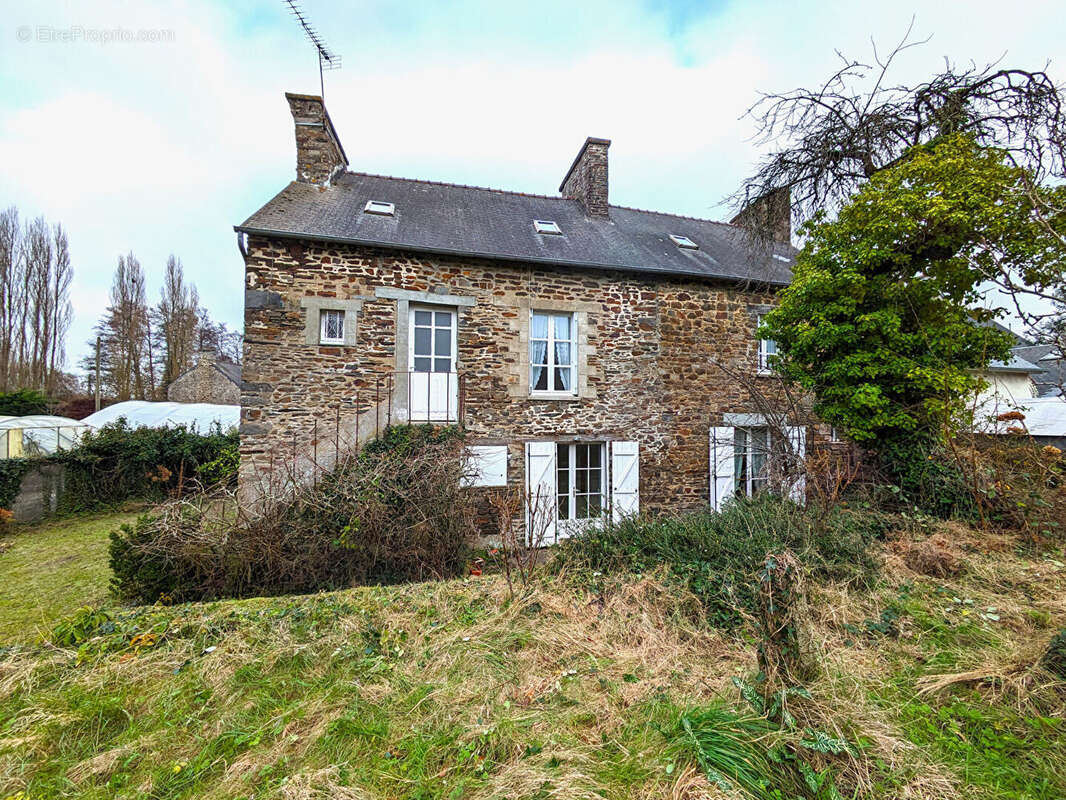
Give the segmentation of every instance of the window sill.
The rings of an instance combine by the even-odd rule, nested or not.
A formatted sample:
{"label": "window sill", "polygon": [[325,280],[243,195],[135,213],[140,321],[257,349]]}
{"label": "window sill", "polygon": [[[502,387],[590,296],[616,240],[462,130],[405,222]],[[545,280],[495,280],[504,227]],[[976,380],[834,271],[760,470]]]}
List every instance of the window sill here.
{"label": "window sill", "polygon": [[758,377],[774,377],[775,375],[774,371],[769,369],[761,369],[756,371],[755,376]]}
{"label": "window sill", "polygon": [[329,341],[323,340],[318,343],[319,346],[326,347],[342,347],[347,345],[344,340]]}
{"label": "window sill", "polygon": [[527,396],[531,400],[573,401],[576,401],[580,399],[578,395],[573,393],[545,392],[532,392]]}

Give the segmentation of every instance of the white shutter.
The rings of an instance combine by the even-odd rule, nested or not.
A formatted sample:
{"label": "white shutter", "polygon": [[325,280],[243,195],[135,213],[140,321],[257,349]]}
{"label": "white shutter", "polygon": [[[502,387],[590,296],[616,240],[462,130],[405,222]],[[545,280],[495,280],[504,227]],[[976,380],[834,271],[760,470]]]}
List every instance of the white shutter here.
{"label": "white shutter", "polygon": [[613,521],[618,522],[624,517],[639,514],[639,447],[637,441],[623,441],[611,443],[611,505]]}
{"label": "white shutter", "polygon": [[506,445],[471,445],[466,448],[466,470],[464,470],[463,485],[469,487],[502,487],[507,485],[507,468],[508,450]]}
{"label": "white shutter", "polygon": [[790,475],[792,482],[790,489],[790,496],[793,501],[802,504],[805,500],[805,478],[804,469],[806,428],[801,426],[787,428],[786,431],[789,442],[789,462]]}
{"label": "white shutter", "polygon": [[[544,533],[543,545],[556,542],[556,444],[552,442],[528,442],[526,446],[527,528],[527,538],[537,535],[541,528]],[[534,522],[534,510],[538,510],[538,519]]]}
{"label": "white shutter", "polygon": [[728,499],[734,496],[735,488],[734,445],[734,427],[710,427],[710,504],[716,510],[721,510]]}

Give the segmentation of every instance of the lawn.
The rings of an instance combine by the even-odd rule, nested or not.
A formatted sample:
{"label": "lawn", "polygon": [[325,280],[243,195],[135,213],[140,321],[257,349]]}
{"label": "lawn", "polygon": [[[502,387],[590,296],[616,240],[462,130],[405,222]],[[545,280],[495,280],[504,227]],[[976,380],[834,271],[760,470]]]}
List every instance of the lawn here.
{"label": "lawn", "polygon": [[107,564],[108,533],[120,525],[137,517],[132,512],[73,516],[36,525],[17,525],[0,535],[0,645],[33,641],[41,629],[49,629],[56,620],[82,606],[103,604],[107,599],[110,574]]}
{"label": "lawn", "polygon": [[[711,718],[727,721],[748,708],[731,679],[756,673],[752,636],[710,629],[687,594],[661,573],[577,582],[574,576],[539,575],[513,598],[500,575],[312,595],[77,612],[53,628],[49,642],[0,647],[0,798],[246,798],[358,800],[492,798],[551,798],[701,800],[782,797],[771,792],[724,793],[711,786],[679,721],[689,709],[719,709]],[[812,698],[790,700],[803,738],[808,725],[847,740],[856,754],[812,757],[810,762],[835,776],[846,797],[1053,800],[1066,796],[1066,724],[1063,687],[1031,668],[1054,632],[1066,624],[1066,568],[1061,555],[1031,557],[1007,551],[968,553],[965,572],[943,580],[912,573],[887,551],[884,580],[871,592],[833,585],[812,585],[811,604],[824,673],[807,686]],[[23,628],[107,594],[103,555],[107,529],[126,517],[95,518],[35,529],[63,545],[74,528],[95,530],[75,538],[97,559],[90,572],[70,572],[78,597],[62,597],[63,579],[41,582],[50,597],[43,612],[18,600]],[[68,569],[39,545],[22,562]],[[38,591],[37,582],[25,574],[4,599]]]}

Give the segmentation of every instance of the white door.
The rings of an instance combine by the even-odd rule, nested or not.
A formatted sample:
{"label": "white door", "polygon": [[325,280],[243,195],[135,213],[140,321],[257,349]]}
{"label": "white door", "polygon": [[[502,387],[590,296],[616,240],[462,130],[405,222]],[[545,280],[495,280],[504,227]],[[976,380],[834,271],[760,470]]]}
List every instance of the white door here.
{"label": "white door", "polygon": [[413,307],[410,312],[410,370],[409,381],[410,421],[455,421],[458,417],[458,378],[456,372],[456,328],[457,316],[456,311]]}

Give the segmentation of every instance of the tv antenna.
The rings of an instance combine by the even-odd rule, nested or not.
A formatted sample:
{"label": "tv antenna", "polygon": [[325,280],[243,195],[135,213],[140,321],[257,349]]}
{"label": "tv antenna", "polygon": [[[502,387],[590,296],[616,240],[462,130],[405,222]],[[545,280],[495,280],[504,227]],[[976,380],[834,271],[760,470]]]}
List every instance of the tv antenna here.
{"label": "tv antenna", "polygon": [[333,70],[341,67],[341,57],[329,49],[320,35],[309,22],[296,0],[284,0],[287,6],[304,31],[307,37],[314,46],[317,52],[320,81],[320,92],[324,103],[324,81],[323,74],[324,70]]}

